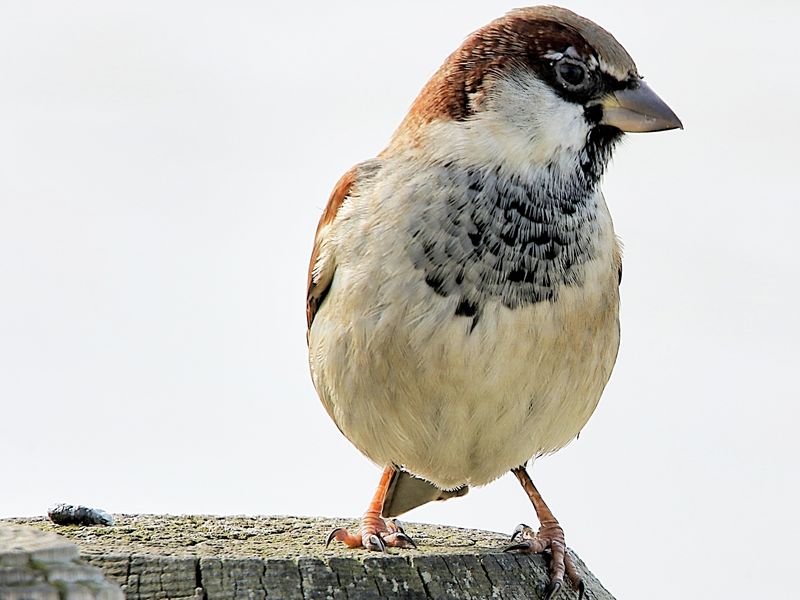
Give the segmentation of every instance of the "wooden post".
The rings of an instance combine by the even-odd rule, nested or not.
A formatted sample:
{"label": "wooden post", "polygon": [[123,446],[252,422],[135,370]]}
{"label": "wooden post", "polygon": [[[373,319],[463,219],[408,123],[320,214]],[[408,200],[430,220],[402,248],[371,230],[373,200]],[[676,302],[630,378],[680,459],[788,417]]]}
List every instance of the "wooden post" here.
{"label": "wooden post", "polygon": [[[43,519],[17,519],[0,521],[0,532],[19,524],[61,534],[60,543],[71,542],[79,548],[81,560],[103,571],[107,580],[118,584],[129,600],[247,600],[286,599],[381,600],[391,598],[422,600],[495,598],[500,599],[540,599],[547,579],[547,562],[544,556],[503,553],[502,548],[509,543],[509,536],[497,533],[409,523],[404,523],[405,530],[419,546],[419,551],[391,549],[387,554],[323,546],[328,533],[336,526],[356,527],[355,520],[288,517],[129,516],[116,514],[114,527],[57,526]],[[613,600],[612,596],[573,553],[590,597],[596,600]],[[24,596],[4,595],[2,572],[3,547],[0,543],[0,600],[18,600]],[[578,598],[566,582],[559,599]],[[50,600],[51,596],[36,596],[35,600]],[[27,537],[17,545],[25,547]]]}
{"label": "wooden post", "polygon": [[37,528],[0,522],[0,600],[125,600],[119,586],[107,581],[101,569],[87,564],[79,559],[79,549],[72,543],[57,534],[43,532]]}

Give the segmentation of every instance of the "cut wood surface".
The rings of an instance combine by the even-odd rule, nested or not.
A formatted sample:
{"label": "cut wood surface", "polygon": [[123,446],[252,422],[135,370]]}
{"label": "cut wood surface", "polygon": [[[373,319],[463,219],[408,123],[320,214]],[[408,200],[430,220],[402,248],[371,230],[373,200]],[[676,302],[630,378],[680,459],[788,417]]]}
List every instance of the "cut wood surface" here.
{"label": "cut wood surface", "polygon": [[[154,600],[187,599],[227,600],[277,598],[297,599],[324,598],[348,600],[395,598],[416,599],[541,598],[547,578],[547,561],[545,556],[501,552],[509,543],[509,534],[403,522],[406,531],[418,545],[418,550],[390,549],[386,554],[348,549],[334,542],[327,550],[324,541],[335,526],[357,527],[356,520],[297,517],[247,517],[116,515],[114,526],[57,526],[44,519],[15,519],[0,521],[0,528],[13,524],[27,525],[49,532],[55,532],[77,545],[83,560],[101,569],[109,580],[119,584],[129,600]],[[614,600],[577,556],[573,555],[586,585],[589,599]],[[577,598],[577,593],[567,583],[558,598]]]}

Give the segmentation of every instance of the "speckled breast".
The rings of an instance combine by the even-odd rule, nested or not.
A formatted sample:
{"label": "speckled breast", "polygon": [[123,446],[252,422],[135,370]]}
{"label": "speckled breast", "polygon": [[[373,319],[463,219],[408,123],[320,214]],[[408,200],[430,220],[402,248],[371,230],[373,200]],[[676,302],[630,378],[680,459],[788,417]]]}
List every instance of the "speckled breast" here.
{"label": "speckled breast", "polygon": [[447,201],[428,208],[419,215],[410,226],[411,243],[409,249],[415,267],[424,272],[425,282],[442,297],[458,296],[456,315],[471,317],[478,323],[482,307],[490,299],[500,300],[504,306],[513,309],[540,302],[556,302],[561,286],[580,286],[583,281],[582,265],[596,256],[594,244],[598,226],[596,221],[597,201],[593,192],[573,184],[555,190],[537,186],[515,174],[504,174],[499,171],[450,169],[446,164],[434,172],[442,188],[453,190]]}

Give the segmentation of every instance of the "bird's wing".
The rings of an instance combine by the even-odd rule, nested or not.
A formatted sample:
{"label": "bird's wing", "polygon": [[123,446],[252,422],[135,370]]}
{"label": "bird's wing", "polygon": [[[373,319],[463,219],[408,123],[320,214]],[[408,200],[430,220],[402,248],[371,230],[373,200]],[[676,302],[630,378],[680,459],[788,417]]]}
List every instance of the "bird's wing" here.
{"label": "bird's wing", "polygon": [[353,167],[342,176],[336,184],[325,207],[316,230],[314,243],[308,273],[307,295],[306,308],[308,329],[310,329],[316,313],[324,299],[331,285],[336,267],[335,258],[325,248],[326,233],[343,203],[348,196],[356,180],[357,167]]}
{"label": "bird's wing", "polygon": [[623,246],[622,242],[618,236],[615,240],[613,255],[614,263],[617,269],[618,281],[618,285],[621,285],[623,270]]}

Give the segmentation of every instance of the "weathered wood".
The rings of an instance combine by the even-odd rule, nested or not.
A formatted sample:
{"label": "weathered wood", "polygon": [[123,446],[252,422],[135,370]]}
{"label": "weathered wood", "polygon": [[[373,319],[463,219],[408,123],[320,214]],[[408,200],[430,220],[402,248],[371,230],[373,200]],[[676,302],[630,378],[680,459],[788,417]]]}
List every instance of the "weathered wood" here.
{"label": "weathered wood", "polygon": [[[347,549],[337,544],[326,550],[323,544],[329,531],[338,526],[355,527],[355,521],[296,517],[116,516],[114,527],[56,526],[43,519],[11,520],[58,533],[79,546],[82,560],[103,570],[108,579],[120,585],[129,600],[256,600],[279,599],[383,600],[389,598],[419,600],[496,598],[501,599],[540,599],[547,579],[547,562],[544,556],[503,553],[501,549],[509,543],[508,535],[489,532],[409,523],[403,526],[419,547],[418,551],[393,549],[383,554]],[[614,600],[578,558],[572,553],[586,584],[589,596],[595,600]],[[567,583],[559,598],[577,598],[577,593]]]}
{"label": "weathered wood", "polygon": [[123,600],[124,596],[119,587],[105,580],[101,569],[87,564],[79,559],[79,552],[76,546],[58,535],[30,527],[0,523],[0,600]]}

